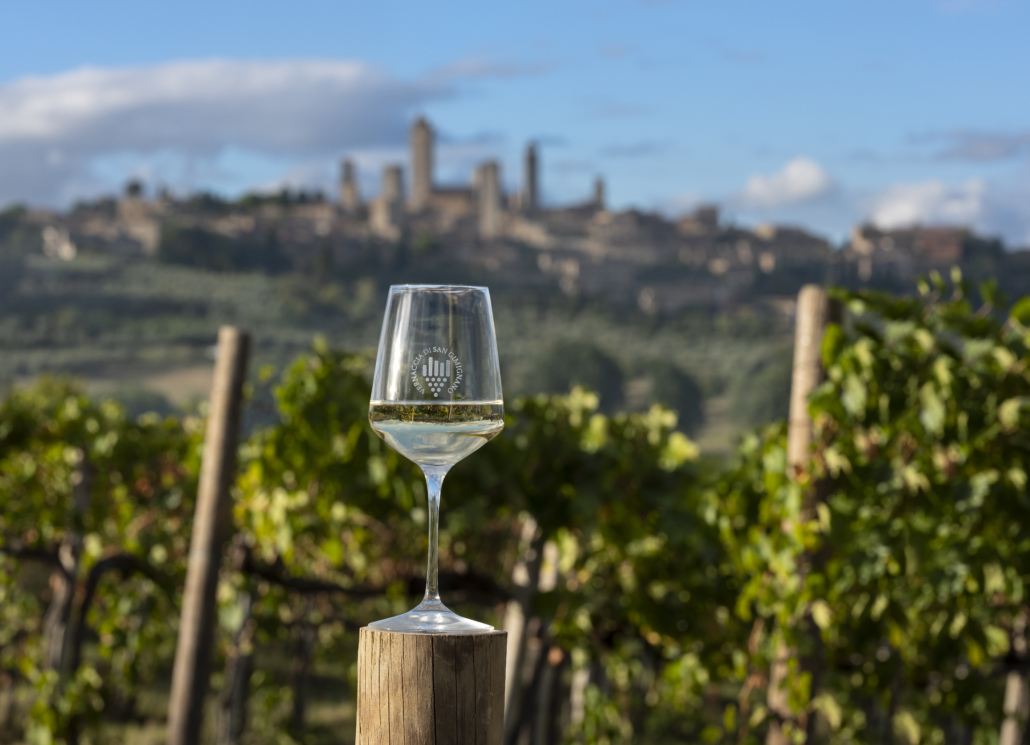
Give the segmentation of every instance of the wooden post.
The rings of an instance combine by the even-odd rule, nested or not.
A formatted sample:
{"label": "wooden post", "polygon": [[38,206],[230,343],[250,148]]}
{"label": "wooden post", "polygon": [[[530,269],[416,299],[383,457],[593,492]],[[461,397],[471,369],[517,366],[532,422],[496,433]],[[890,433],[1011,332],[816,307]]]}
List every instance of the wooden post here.
{"label": "wooden post", "polygon": [[365,627],[360,630],[359,643],[356,745],[502,745],[504,732],[504,694],[507,633],[503,631],[477,634],[414,634],[376,631]]}
{"label": "wooden post", "polygon": [[805,285],[800,291],[797,299],[795,340],[788,422],[788,466],[793,476],[806,465],[812,432],[812,424],[808,409],[808,398],[823,379],[821,351],[823,337],[828,322],[839,318],[830,319],[830,315],[839,316],[839,310],[829,301],[823,288],[816,285]]}
{"label": "wooden post", "polygon": [[[838,303],[829,300],[824,289],[816,285],[804,285],[797,296],[795,341],[788,421],[787,459],[789,476],[796,479],[807,466],[812,435],[812,423],[808,407],[808,398],[823,379],[821,348],[827,324],[831,322],[839,322],[841,310]],[[780,725],[780,721],[794,718],[788,702],[788,692],[784,686],[790,658],[798,652],[781,645],[771,666],[767,698],[768,708],[774,715],[767,733],[766,745],[787,745],[788,739]],[[816,488],[811,488],[805,497],[802,519],[807,520],[813,519],[815,512]]]}
{"label": "wooden post", "polygon": [[216,593],[223,546],[231,516],[229,490],[234,478],[242,399],[250,337],[236,329],[225,325],[219,332],[216,360],[205,439],[174,667],[168,717],[168,745],[194,745],[199,742],[205,696],[208,692],[216,614]]}
{"label": "wooden post", "polygon": [[1026,616],[1020,613],[1015,619],[1012,637],[1012,644],[1018,667],[1010,671],[1007,676],[1004,700],[1004,712],[1005,716],[1000,733],[999,745],[1018,745],[1023,742],[1026,724],[1030,714],[1030,688],[1025,667],[1027,655],[1026,626]]}
{"label": "wooden post", "polygon": [[538,591],[540,571],[543,556],[544,536],[535,519],[530,516],[523,522],[520,540],[521,553],[512,572],[513,597],[507,603],[502,627],[509,633],[509,643],[507,647],[505,688],[505,742],[509,745],[516,742],[522,718],[521,714],[528,640],[531,635],[529,627],[534,620],[532,612],[532,602]]}
{"label": "wooden post", "polygon": [[1005,719],[1002,726],[998,745],[1019,745],[1023,739],[1023,732],[1030,710],[1030,691],[1028,691],[1027,680],[1025,673],[1015,670],[1009,672],[1007,677],[1004,704]]}

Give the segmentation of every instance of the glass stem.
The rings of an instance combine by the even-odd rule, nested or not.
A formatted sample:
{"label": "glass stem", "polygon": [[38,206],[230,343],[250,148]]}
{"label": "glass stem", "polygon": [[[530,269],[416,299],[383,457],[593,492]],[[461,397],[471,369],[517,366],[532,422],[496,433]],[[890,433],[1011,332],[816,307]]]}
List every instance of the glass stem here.
{"label": "glass stem", "polygon": [[442,607],[439,591],[438,570],[438,546],[439,512],[442,483],[449,469],[445,466],[421,466],[427,481],[429,516],[428,557],[425,595],[420,607],[424,608],[435,607]]}

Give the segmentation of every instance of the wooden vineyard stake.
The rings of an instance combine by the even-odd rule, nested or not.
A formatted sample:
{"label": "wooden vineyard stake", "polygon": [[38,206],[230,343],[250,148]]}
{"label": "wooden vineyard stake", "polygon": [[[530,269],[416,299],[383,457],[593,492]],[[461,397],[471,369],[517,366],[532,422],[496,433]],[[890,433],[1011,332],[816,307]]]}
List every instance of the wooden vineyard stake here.
{"label": "wooden vineyard stake", "polygon": [[199,742],[205,696],[208,692],[216,612],[216,592],[223,547],[231,515],[229,490],[234,478],[242,399],[249,345],[249,335],[226,325],[219,332],[216,361],[204,445],[173,675],[168,717],[169,728],[168,745],[195,745]]}
{"label": "wooden vineyard stake", "polygon": [[505,669],[507,633],[503,631],[475,634],[414,634],[376,631],[366,627],[360,630],[358,661],[358,681],[356,745],[503,745]]}
{"label": "wooden vineyard stake", "polygon": [[[805,285],[800,291],[797,298],[795,341],[789,411],[787,452],[788,472],[792,478],[798,478],[807,466],[812,435],[812,423],[808,407],[808,398],[824,379],[821,350],[824,334],[829,323],[840,321],[842,310],[839,303],[828,298],[824,289],[816,285]],[[794,718],[788,702],[788,692],[784,685],[790,658],[797,656],[797,651],[780,646],[771,667],[767,698],[767,705],[773,716],[765,741],[766,745],[787,745],[789,739],[781,728],[781,722]],[[813,519],[815,510],[815,489],[808,489],[803,508],[803,520]]]}

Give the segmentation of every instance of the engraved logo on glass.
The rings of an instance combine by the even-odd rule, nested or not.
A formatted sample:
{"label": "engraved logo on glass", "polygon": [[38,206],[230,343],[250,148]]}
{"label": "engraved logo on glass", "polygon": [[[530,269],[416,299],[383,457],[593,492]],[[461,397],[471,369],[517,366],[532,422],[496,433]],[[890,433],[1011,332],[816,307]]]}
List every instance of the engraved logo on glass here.
{"label": "engraved logo on glass", "polygon": [[447,347],[426,347],[412,361],[409,368],[411,382],[418,392],[424,395],[431,392],[435,399],[445,390],[451,395],[459,388],[463,379],[463,370],[461,360]]}

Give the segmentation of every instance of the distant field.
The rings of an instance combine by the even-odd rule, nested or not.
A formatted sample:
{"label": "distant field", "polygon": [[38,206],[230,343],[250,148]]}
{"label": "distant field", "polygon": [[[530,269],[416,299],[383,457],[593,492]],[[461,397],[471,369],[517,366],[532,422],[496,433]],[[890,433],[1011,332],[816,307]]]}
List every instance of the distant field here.
{"label": "distant field", "polygon": [[213,364],[175,368],[162,372],[154,372],[123,370],[119,373],[115,370],[110,377],[92,377],[87,379],[87,393],[102,395],[119,392],[129,386],[146,390],[159,394],[175,407],[182,408],[197,400],[205,400],[209,394],[213,373]]}
{"label": "distant field", "polygon": [[[11,294],[0,300],[0,387],[46,374],[68,374],[84,379],[91,394],[124,396],[131,406],[185,407],[207,397],[213,360],[212,349],[220,324],[237,325],[253,333],[252,373],[265,364],[280,368],[308,348],[319,334],[337,348],[372,351],[377,343],[386,287],[396,279],[388,275],[317,280],[297,275],[270,276],[259,273],[225,273],[89,255],[68,263],[34,256],[25,260]],[[506,396],[534,393],[543,359],[573,342],[586,342],[616,363],[624,390],[648,390],[633,383],[657,364],[670,364],[695,380],[705,399],[706,425],[696,435],[709,453],[726,453],[744,424],[726,397],[767,360],[789,346],[790,328],[786,321],[745,308],[733,314],[694,313],[655,318],[632,307],[614,307],[599,297],[569,298],[560,293],[507,287],[500,275],[491,284]],[[647,405],[647,399],[628,394],[625,398],[636,406]]]}

